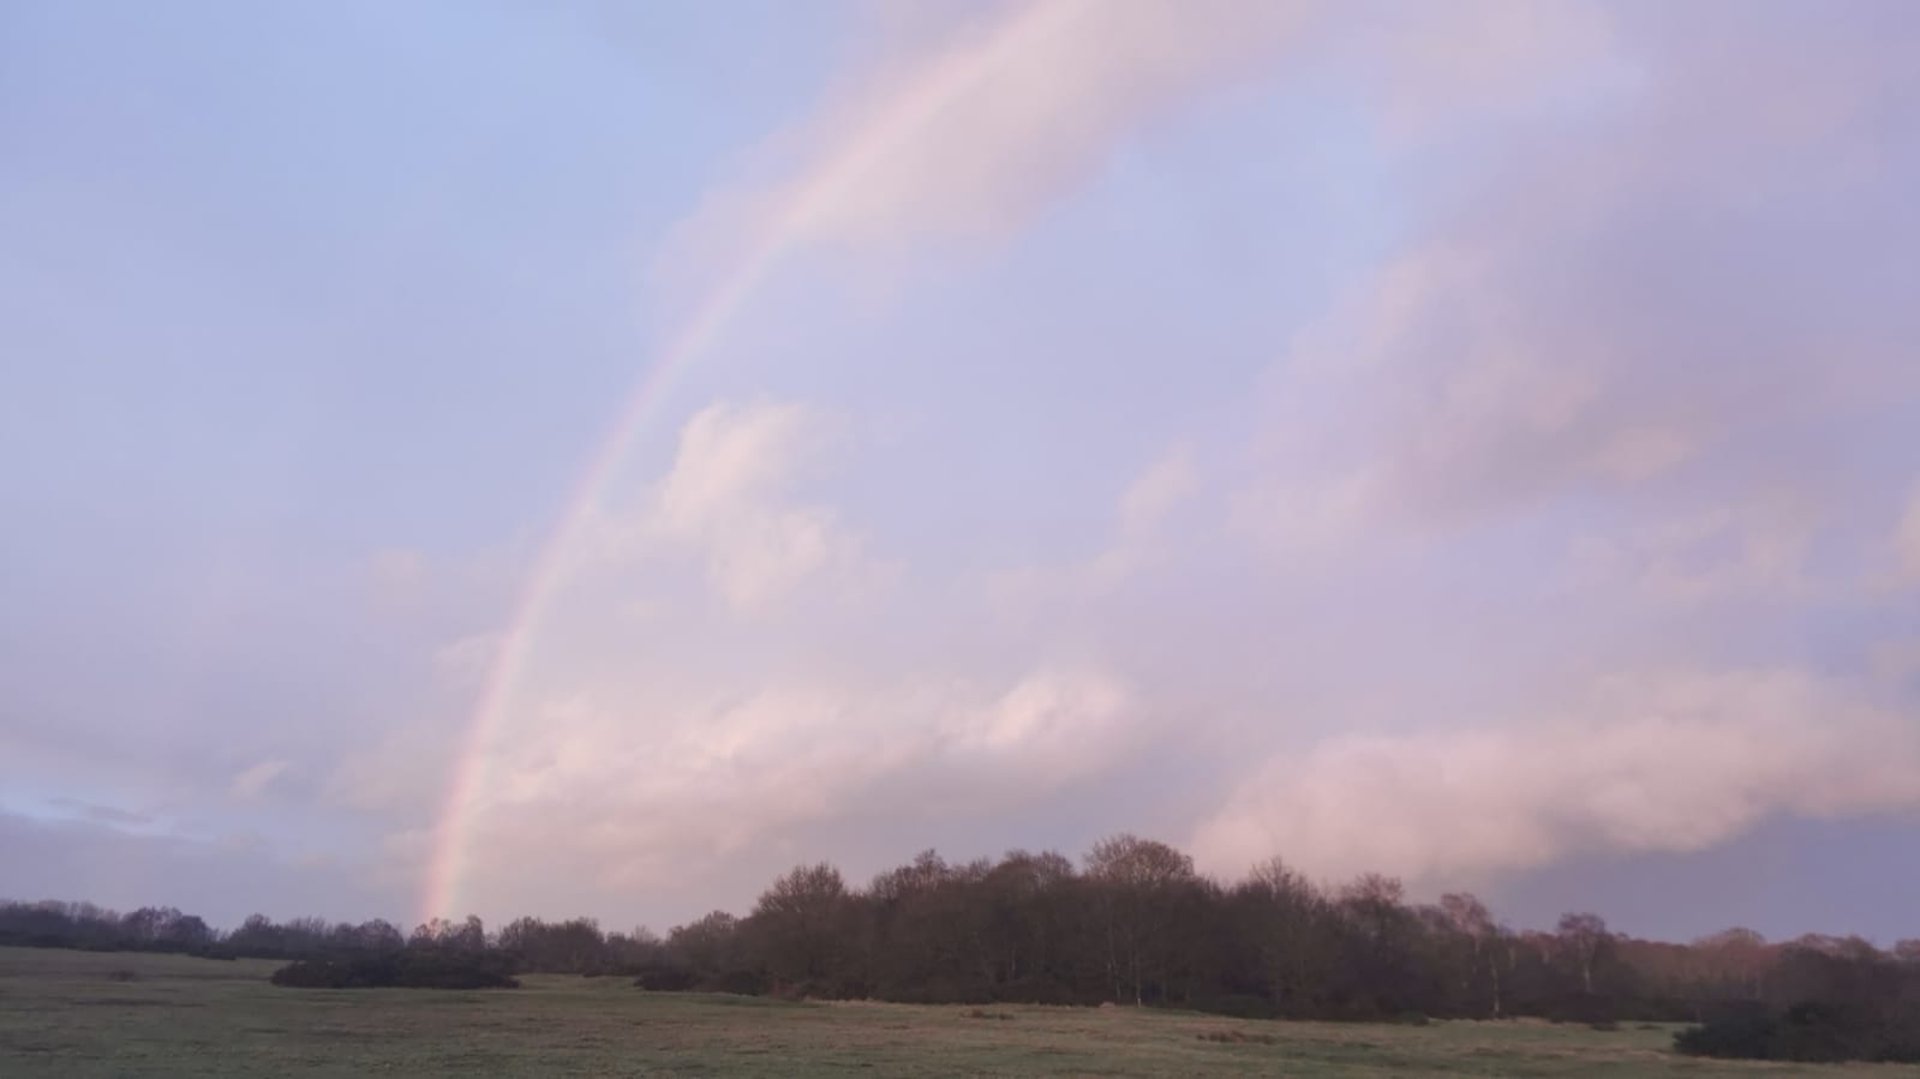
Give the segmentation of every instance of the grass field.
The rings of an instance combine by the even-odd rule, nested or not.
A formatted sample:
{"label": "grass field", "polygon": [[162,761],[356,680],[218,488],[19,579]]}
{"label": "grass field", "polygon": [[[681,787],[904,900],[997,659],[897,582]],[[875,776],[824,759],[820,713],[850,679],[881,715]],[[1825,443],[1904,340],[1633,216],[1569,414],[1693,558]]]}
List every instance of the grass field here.
{"label": "grass field", "polygon": [[[642,992],[621,979],[530,977],[522,990],[466,993],[416,990],[298,991],[267,984],[274,963],[209,961],[170,956],[0,949],[0,1077],[317,1075],[798,1076],[856,1073],[893,1076],[1026,1075],[1058,1076],[1273,1075],[1300,1076],[1418,1075],[1611,1076],[1794,1074],[1793,1068],[1694,1061],[1667,1052],[1672,1030],[1626,1027],[1616,1033],[1532,1023],[1443,1023],[1414,1027],[1239,1021],[1177,1012],[1001,1006],[984,1008],[782,1002],[750,998]],[[1846,1067],[1801,1070],[1846,1076],[1915,1075],[1913,1069]]]}

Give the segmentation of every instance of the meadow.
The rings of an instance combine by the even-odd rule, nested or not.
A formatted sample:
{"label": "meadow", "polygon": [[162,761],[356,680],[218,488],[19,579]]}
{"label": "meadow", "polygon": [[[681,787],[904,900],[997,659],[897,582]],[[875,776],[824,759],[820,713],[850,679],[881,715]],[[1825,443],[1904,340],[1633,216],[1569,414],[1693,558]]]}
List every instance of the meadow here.
{"label": "meadow", "polygon": [[1626,1025],[1614,1032],[1536,1022],[1450,1022],[1404,1026],[1244,1021],[1173,1011],[1022,1006],[955,1007],[799,1002],[722,995],[647,993],[620,978],[529,976],[520,990],[453,992],[422,990],[289,990],[267,984],[276,962],[206,960],[170,955],[0,948],[0,1076],[251,1076],[258,1075],[799,1076],[859,1073],[892,1076],[1440,1075],[1527,1076],[1908,1075],[1911,1068],[1854,1066],[1808,1068],[1693,1060],[1669,1052],[1673,1028]]}

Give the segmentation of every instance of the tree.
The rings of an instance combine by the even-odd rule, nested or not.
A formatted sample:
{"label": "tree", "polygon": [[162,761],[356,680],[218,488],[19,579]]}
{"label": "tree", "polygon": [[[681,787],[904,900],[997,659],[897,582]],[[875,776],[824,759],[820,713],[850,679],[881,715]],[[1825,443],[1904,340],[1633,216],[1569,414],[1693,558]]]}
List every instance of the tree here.
{"label": "tree", "polygon": [[751,979],[744,969],[745,964],[740,954],[742,942],[738,919],[728,912],[716,910],[695,921],[670,929],[665,946],[668,963],[690,974],[696,985],[704,988],[735,990],[745,987]]}
{"label": "tree", "polygon": [[827,863],[798,867],[778,879],[759,899],[750,918],[755,937],[760,941],[769,973],[783,986],[798,988],[801,992],[826,992],[840,974],[847,950],[843,922],[848,906],[848,891],[839,871]]}
{"label": "tree", "polygon": [[1124,833],[1097,843],[1088,857],[1088,878],[1097,885],[1108,948],[1108,970],[1116,998],[1131,995],[1136,1005],[1143,1003],[1147,980],[1165,975],[1165,941],[1172,928],[1170,916],[1182,888],[1196,882],[1191,859],[1168,845]]}
{"label": "tree", "polygon": [[1080,881],[1069,858],[1055,852],[1031,853],[1015,849],[987,871],[974,889],[982,949],[989,958],[989,979],[994,993],[1047,1003],[1064,1003],[1076,998],[1075,986],[1080,976],[1076,946],[1086,929],[1077,909]]}
{"label": "tree", "polygon": [[1490,1015],[1495,1019],[1501,1016],[1502,1006],[1499,964],[1494,961],[1491,945],[1500,932],[1484,902],[1469,893],[1449,893],[1441,897],[1438,907],[1445,927],[1467,943],[1467,962],[1460,981],[1463,993],[1470,993],[1472,984],[1482,969],[1488,973],[1491,989]]}
{"label": "tree", "polygon": [[1260,964],[1269,1001],[1279,1014],[1305,1014],[1311,992],[1320,981],[1328,941],[1325,922],[1327,900],[1308,879],[1276,856],[1255,867],[1249,878],[1236,889],[1235,898]]}
{"label": "tree", "polygon": [[1735,927],[1694,942],[1693,951],[1711,971],[1714,980],[1730,986],[1736,995],[1758,1001],[1763,995],[1765,972],[1771,961],[1765,937],[1750,929]]}
{"label": "tree", "polygon": [[1597,914],[1581,912],[1564,914],[1557,924],[1557,934],[1562,947],[1574,958],[1580,972],[1584,991],[1590,996],[1593,992],[1593,972],[1596,959],[1601,948],[1611,937],[1606,922]]}

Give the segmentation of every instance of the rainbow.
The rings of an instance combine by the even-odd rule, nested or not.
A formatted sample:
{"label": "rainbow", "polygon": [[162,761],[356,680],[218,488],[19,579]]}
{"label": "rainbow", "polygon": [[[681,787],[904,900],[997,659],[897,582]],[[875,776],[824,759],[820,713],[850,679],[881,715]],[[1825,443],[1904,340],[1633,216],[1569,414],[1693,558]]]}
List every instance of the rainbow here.
{"label": "rainbow", "polygon": [[590,526],[601,498],[638,433],[659,408],[677,377],[713,346],[785,255],[802,246],[829,211],[855,191],[859,180],[951,102],[993,74],[1022,49],[1058,31],[1089,8],[1089,4],[1058,2],[1015,6],[980,44],[955,49],[935,59],[886,107],[875,112],[799,178],[721,282],[697,305],[636,385],[609,434],[575,486],[566,508],[528,573],[510,623],[484,681],[455,764],[446,800],[437,818],[420,904],[420,918],[455,917],[470,866],[470,849],[488,787],[492,751],[552,599],[565,580],[570,555]]}

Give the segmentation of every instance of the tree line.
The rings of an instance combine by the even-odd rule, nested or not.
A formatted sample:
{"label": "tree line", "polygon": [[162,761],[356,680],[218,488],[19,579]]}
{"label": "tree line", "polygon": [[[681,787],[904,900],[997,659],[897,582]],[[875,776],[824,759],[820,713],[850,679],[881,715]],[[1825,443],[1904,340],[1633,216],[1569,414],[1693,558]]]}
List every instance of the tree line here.
{"label": "tree line", "polygon": [[1568,913],[1551,932],[1509,929],[1471,894],[1448,894],[1431,903],[1412,903],[1398,880],[1372,873],[1335,886],[1316,882],[1276,859],[1235,882],[1200,875],[1187,855],[1163,843],[1123,834],[1099,843],[1078,865],[1062,854],[1014,851],[997,860],[950,863],[931,850],[856,887],[829,864],[802,865],[774,880],[744,917],[718,911],[658,936],[645,930],[607,932],[591,919],[552,922],[523,917],[490,933],[479,919],[430,921],[405,934],[386,920],[349,924],[307,918],[278,923],[257,914],[225,934],[173,909],[146,908],[123,916],[85,904],[0,904],[0,944],[146,949],[291,959],[347,959],[412,951],[480,957],[501,973],[623,974],[647,988],[937,1003],[1127,1004],[1195,1009],[1240,1016],[1366,1020],[1535,1016],[1579,1022],[1700,1021],[1722,1014],[1778,1018],[1810,1002],[1829,1009],[1920,1018],[1920,940],[1902,941],[1887,952],[1860,938],[1805,937],[1777,944],[1740,928],[1682,945],[1614,934],[1598,914]]}

